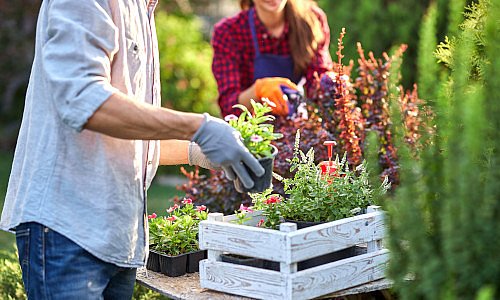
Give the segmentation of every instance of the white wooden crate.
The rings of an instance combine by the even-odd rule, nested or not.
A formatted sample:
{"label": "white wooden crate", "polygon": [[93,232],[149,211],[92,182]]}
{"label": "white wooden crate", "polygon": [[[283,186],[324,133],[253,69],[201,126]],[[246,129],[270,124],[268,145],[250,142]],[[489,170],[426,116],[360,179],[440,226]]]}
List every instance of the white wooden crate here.
{"label": "white wooden crate", "polygon": [[[200,281],[201,287],[228,293],[260,299],[310,299],[383,278],[388,259],[388,249],[383,249],[382,242],[384,235],[384,214],[377,206],[370,206],[366,214],[296,230],[296,224],[288,223],[281,224],[280,231],[236,224],[230,221],[236,219],[235,215],[227,216],[217,213],[209,214],[208,220],[201,222],[199,234],[200,248],[208,250],[208,259],[200,261]],[[297,272],[297,262],[361,244],[367,244],[367,253],[332,262]],[[220,256],[222,252],[280,262],[280,271],[275,271],[223,262]],[[262,218],[259,211],[248,215],[252,218],[247,225],[254,225]]]}

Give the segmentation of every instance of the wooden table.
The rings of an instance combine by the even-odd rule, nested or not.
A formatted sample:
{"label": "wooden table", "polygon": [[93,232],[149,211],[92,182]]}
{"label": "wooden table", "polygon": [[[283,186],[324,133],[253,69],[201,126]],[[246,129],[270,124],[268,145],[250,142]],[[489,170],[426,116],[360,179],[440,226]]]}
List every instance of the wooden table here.
{"label": "wooden table", "polygon": [[[159,273],[153,272],[142,268],[137,270],[137,282],[142,285],[163,295],[175,300],[250,300],[250,298],[222,293],[215,291],[202,288],[200,286],[198,273],[187,274],[183,276],[175,277],[169,277]],[[332,298],[365,293],[381,290],[385,290],[390,288],[392,284],[390,280],[386,279],[381,279],[370,283],[347,289],[319,298],[322,299]]]}

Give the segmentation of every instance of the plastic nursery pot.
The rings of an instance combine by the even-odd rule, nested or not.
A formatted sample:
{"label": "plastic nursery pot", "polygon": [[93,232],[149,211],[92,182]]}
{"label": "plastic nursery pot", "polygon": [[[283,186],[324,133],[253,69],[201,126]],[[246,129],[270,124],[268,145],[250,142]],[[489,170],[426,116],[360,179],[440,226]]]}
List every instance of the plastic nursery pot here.
{"label": "plastic nursery pot", "polygon": [[279,150],[273,145],[270,146],[273,148],[272,156],[258,159],[259,162],[265,171],[264,175],[258,178],[252,171],[247,168],[247,170],[251,177],[254,182],[254,186],[248,189],[243,186],[242,187],[245,192],[255,193],[262,192],[271,187],[272,181],[272,171],[273,173],[274,160]]}
{"label": "plastic nursery pot", "polygon": [[181,276],[186,274],[187,264],[187,260],[188,254],[183,254],[176,256],[170,256],[163,254],[159,254],[160,268],[160,272],[165,275],[170,277],[174,277]]}
{"label": "plastic nursery pot", "polygon": [[160,272],[160,254],[157,252],[153,250],[150,250],[146,266],[147,269],[152,271],[155,272]]}
{"label": "plastic nursery pot", "polygon": [[297,229],[301,229],[325,223],[323,222],[313,222],[301,221],[285,219],[285,222],[293,223],[297,224]]}
{"label": "plastic nursery pot", "polygon": [[357,246],[353,246],[348,248],[333,252],[299,262],[298,263],[297,267],[299,271],[322,265],[357,255]]}
{"label": "plastic nursery pot", "polygon": [[187,262],[187,268],[186,272],[189,273],[199,272],[199,262],[202,260],[207,258],[207,251],[205,250],[198,250],[200,251],[196,251],[188,253]]}
{"label": "plastic nursery pot", "polygon": [[259,268],[263,268],[264,266],[264,260],[256,258],[251,257],[247,257],[233,254],[222,254],[221,257],[221,261],[224,262],[254,267]]}

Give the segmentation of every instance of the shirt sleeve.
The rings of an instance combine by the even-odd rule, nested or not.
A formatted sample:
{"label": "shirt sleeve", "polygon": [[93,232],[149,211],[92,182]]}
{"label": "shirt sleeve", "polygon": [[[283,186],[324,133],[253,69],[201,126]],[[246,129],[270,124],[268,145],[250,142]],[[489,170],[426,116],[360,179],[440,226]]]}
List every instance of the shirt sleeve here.
{"label": "shirt sleeve", "polygon": [[111,86],[111,64],[113,56],[118,50],[117,28],[113,22],[108,1],[102,0],[90,1],[54,0],[50,2],[46,32],[46,40],[43,46],[41,57],[48,87],[52,93],[54,104],[63,122],[77,131],[81,131],[85,123],[102,104],[107,99],[118,90]]}
{"label": "shirt sleeve", "polygon": [[327,20],[326,14],[318,7],[312,7],[317,16],[321,26],[324,37],[323,41],[319,43],[317,51],[310,64],[306,71],[306,83],[305,87],[308,94],[315,88],[319,77],[324,73],[332,70],[333,64],[329,49],[330,39],[330,29]]}
{"label": "shirt sleeve", "polygon": [[228,26],[223,21],[214,27],[212,39],[213,54],[212,71],[216,80],[219,94],[218,98],[218,102],[223,116],[230,114],[238,115],[241,112],[237,109],[232,106],[238,103],[238,97],[241,91],[238,57],[235,53],[237,52],[237,48],[233,41],[234,39]]}

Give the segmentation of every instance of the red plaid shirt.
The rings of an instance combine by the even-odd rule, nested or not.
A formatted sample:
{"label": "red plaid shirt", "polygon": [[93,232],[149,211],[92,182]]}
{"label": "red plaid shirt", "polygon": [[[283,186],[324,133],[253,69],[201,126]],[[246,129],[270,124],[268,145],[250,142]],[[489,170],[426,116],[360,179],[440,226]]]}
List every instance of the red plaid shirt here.
{"label": "red plaid shirt", "polygon": [[[248,10],[239,12],[236,16],[223,19],[215,25],[211,41],[214,51],[212,70],[218,86],[219,95],[218,100],[222,115],[234,114],[238,115],[240,111],[231,107],[238,103],[238,95],[253,84],[255,50],[253,44],[252,37],[248,21],[249,17]],[[322,74],[332,68],[332,60],[329,52],[330,32],[325,13],[319,8],[314,8],[322,27],[325,39],[319,46],[316,54],[305,73],[307,90],[315,83],[314,73]],[[260,52],[281,55],[290,55],[288,40],[289,27],[286,23],[283,34],[277,38],[271,36],[255,13],[255,25]]]}

